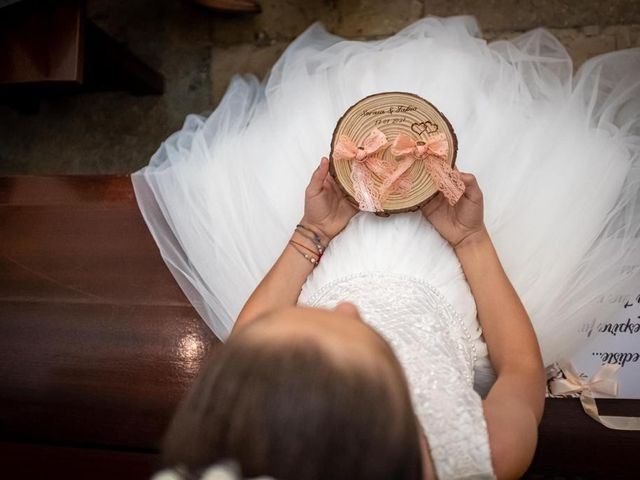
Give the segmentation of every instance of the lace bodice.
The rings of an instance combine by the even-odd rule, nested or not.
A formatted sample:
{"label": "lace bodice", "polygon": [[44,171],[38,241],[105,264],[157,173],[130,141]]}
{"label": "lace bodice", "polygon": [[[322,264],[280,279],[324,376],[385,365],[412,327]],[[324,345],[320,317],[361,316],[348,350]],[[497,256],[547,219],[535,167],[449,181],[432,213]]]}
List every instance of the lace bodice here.
{"label": "lace bodice", "polygon": [[357,305],[364,320],[388,340],[404,368],[409,384],[416,413],[424,429],[439,480],[493,478],[488,437],[480,396],[473,390],[473,374],[476,357],[475,347],[461,319],[441,294],[427,283],[418,279],[384,273],[371,272],[353,275],[330,282],[314,292],[303,291],[298,303],[320,307],[334,307],[339,301],[348,300]]}

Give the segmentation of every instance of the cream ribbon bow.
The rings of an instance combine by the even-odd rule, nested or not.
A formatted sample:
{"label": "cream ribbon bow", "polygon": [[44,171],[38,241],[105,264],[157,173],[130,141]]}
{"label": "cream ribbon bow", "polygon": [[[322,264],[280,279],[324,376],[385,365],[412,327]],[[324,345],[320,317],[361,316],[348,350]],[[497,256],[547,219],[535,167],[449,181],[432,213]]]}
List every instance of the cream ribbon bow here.
{"label": "cream ribbon bow", "polygon": [[599,415],[598,409],[593,394],[601,394],[612,396],[618,396],[618,383],[615,377],[621,366],[616,364],[607,364],[603,366],[587,381],[583,380],[574,369],[571,363],[565,360],[560,360],[558,365],[566,377],[565,379],[555,379],[550,382],[550,389],[552,394],[557,395],[580,393],[580,400],[584,410],[590,417],[608,428],[618,430],[640,430],[640,417],[604,416]]}

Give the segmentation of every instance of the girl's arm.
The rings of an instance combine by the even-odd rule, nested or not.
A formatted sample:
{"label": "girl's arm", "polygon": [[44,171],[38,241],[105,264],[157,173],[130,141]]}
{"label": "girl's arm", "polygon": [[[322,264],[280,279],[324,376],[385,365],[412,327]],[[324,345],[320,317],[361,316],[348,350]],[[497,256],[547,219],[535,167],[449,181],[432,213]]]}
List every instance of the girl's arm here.
{"label": "girl's arm", "polygon": [[[240,313],[233,328],[232,333],[236,332],[239,328],[271,310],[284,306],[296,304],[302,286],[313,269],[313,264],[288,243],[279,258],[251,295]],[[311,255],[315,249],[315,245],[296,231],[291,238],[312,250],[306,254]],[[302,224],[306,225],[303,220]]]}
{"label": "girl's arm", "polygon": [[313,174],[305,192],[304,214],[300,224],[311,230],[297,229],[290,238],[295,244],[288,243],[279,258],[249,298],[240,313],[232,331],[232,335],[240,328],[267,312],[277,308],[296,304],[303,284],[315,265],[309,259],[318,259],[319,255],[312,231],[317,234],[323,247],[327,246],[331,239],[344,229],[357,210],[346,198],[335,183],[333,177],[329,173],[329,160],[323,156],[320,164]]}
{"label": "girl's arm", "polygon": [[517,478],[526,470],[532,459],[537,439],[537,426],[541,418],[544,404],[545,376],[538,343],[528,315],[503,269],[483,221],[483,200],[482,193],[473,175],[460,173],[466,188],[464,195],[454,207],[450,206],[441,194],[423,208],[423,214],[455,249],[475,299],[479,319],[497,378],[484,403],[484,412],[487,423],[494,468],[497,478]]}
{"label": "girl's arm", "polygon": [[488,348],[491,361],[497,374],[497,379],[484,402],[484,412],[487,423],[495,472],[499,478],[520,478],[532,461],[537,441],[537,429],[544,407],[545,380],[544,369],[536,336],[529,318],[518,296],[504,272],[488,233],[484,230],[474,238],[455,248],[476,301],[479,319]]}

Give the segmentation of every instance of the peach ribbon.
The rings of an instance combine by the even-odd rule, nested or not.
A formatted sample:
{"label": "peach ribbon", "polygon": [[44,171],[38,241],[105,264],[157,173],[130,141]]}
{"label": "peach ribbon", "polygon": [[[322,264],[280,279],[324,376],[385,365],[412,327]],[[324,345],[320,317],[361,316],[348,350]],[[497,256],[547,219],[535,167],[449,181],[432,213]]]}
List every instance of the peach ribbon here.
{"label": "peach ribbon", "polygon": [[616,364],[607,364],[603,366],[587,381],[583,380],[574,369],[571,363],[562,359],[558,364],[566,379],[555,379],[550,382],[550,389],[552,394],[557,395],[580,393],[580,400],[584,410],[594,420],[611,429],[620,430],[640,430],[640,417],[605,416],[599,414],[593,393],[614,396],[618,396],[618,383],[615,378],[620,366]]}
{"label": "peach ribbon", "polygon": [[363,146],[359,147],[348,137],[344,135],[340,136],[335,146],[333,156],[335,160],[347,160],[352,161],[351,178],[355,193],[355,198],[361,210],[373,212],[382,210],[380,194],[373,178],[373,173],[384,179],[389,173],[390,167],[387,162],[382,161],[379,152],[388,146],[388,141],[384,133],[375,127],[363,142]]}
{"label": "peach ribbon", "polygon": [[381,188],[383,195],[391,183],[411,167],[416,160],[424,160],[425,168],[434,181],[438,190],[442,192],[451,206],[455,205],[465,191],[465,186],[458,171],[452,169],[447,162],[448,143],[444,134],[440,133],[428,138],[424,141],[418,141],[405,134],[399,134],[390,149],[394,155],[402,157],[394,174],[386,179]]}

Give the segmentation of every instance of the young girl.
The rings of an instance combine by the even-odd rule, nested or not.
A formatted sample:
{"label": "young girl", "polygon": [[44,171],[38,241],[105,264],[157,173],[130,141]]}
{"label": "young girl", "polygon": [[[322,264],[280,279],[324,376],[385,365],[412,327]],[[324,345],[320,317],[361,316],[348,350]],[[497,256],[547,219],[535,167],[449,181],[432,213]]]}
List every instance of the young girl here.
{"label": "young girl", "polygon": [[[314,25],[293,42],[261,85],[253,77],[235,77],[219,107],[208,118],[189,116],[182,131],[171,136],[153,157],[149,166],[132,177],[141,209],[169,267],[200,314],[219,337],[225,340],[236,321],[247,322],[272,301],[328,308],[345,299],[355,302],[364,320],[379,330],[392,346],[406,372],[416,412],[423,425],[436,472],[443,478],[456,478],[466,472],[501,475],[502,442],[493,442],[491,410],[484,410],[471,385],[484,394],[491,386],[486,401],[501,397],[507,379],[521,379],[526,368],[533,391],[518,387],[512,394],[524,397],[507,403],[503,410],[529,405],[528,426],[535,425],[539,367],[532,341],[518,295],[532,320],[546,365],[569,355],[581,342],[576,329],[587,319],[605,316],[613,306],[596,299],[624,285],[623,267],[640,264],[640,50],[632,49],[597,57],[584,64],[574,79],[570,57],[556,39],[545,30],[535,30],[510,41],[484,42],[472,17],[446,19],[425,18],[388,39],[371,42],[345,41]],[[458,136],[458,168],[474,173],[482,187],[485,210],[483,226],[467,238],[451,225],[471,227],[465,216],[481,198],[474,177],[466,176],[466,203],[451,209],[437,196],[427,210],[382,218],[360,211],[340,234],[310,221],[299,200],[318,157],[327,153],[334,125],[347,108],[365,96],[384,91],[408,91],[430,100],[450,120]],[[317,234],[326,248],[318,265],[309,276],[289,262],[311,262],[294,247],[312,256]],[[322,178],[322,193],[333,187],[324,161],[313,176]],[[518,445],[519,467],[526,466],[532,446]],[[294,245],[286,247],[294,229]],[[501,267],[516,288],[513,292]],[[508,373],[512,363],[520,373]],[[251,301],[241,310],[260,281]]]}
{"label": "young girl", "polygon": [[[358,309],[351,303],[340,303],[331,310],[295,308],[300,289],[316,264],[316,237],[324,247],[332,243],[356,212],[328,174],[328,160],[323,158],[306,190],[304,217],[277,261],[248,300],[238,318],[228,344],[205,365],[196,384],[173,421],[165,448],[165,462],[196,472],[216,462],[234,459],[246,475],[269,475],[281,479],[309,479],[484,478],[517,478],[523,474],[532,459],[544,400],[544,373],[538,345],[529,318],[502,268],[483,222],[483,196],[472,174],[461,174],[467,191],[454,208],[439,194],[421,211],[457,254],[478,305],[478,314],[497,377],[484,402],[473,389],[474,343],[454,310],[439,293],[421,281],[380,272],[376,277],[352,277],[325,289],[316,304],[333,305],[334,300],[348,298],[359,306],[368,322],[392,345],[364,325]],[[407,393],[402,366],[410,387]],[[425,241],[425,256],[431,245]]]}

